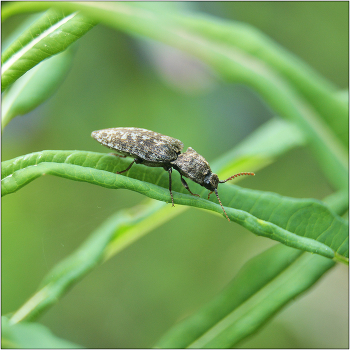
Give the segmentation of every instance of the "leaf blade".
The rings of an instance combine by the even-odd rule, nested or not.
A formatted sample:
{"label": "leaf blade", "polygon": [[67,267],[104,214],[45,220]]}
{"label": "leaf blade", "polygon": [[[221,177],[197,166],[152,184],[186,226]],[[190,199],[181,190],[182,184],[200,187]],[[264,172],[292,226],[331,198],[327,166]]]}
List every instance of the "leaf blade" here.
{"label": "leaf blade", "polygon": [[127,210],[121,210],[111,216],[91,234],[89,238],[76,250],[66,258],[56,265],[46,276],[41,283],[37,292],[20,307],[12,316],[10,320],[10,324],[17,324],[24,321],[31,321],[37,318],[46,310],[58,301],[66,291],[98,265],[112,256],[148,232],[153,228],[160,225],[164,220],[164,214],[167,210],[162,202],[152,201],[147,200],[147,202],[143,204]]}
{"label": "leaf blade", "polygon": [[23,323],[14,325],[9,321],[7,317],[3,316],[1,319],[2,323],[2,348],[25,348],[42,349],[57,348],[81,348],[81,346],[72,342],[57,337],[46,327],[37,323]]}
{"label": "leaf blade", "polygon": [[155,348],[230,348],[234,347],[245,338],[253,333],[268,321],[268,319],[290,301],[313,285],[327,270],[334,266],[334,262],[323,257],[306,253],[278,244],[253,258],[246,263],[223,291],[218,294],[215,298],[195,313],[173,327],[156,343]]}
{"label": "leaf blade", "polygon": [[93,22],[80,14],[75,12],[67,16],[60,10],[49,10],[13,43],[5,51],[2,55],[2,90],[4,90],[20,77],[32,68],[47,58],[59,53],[63,51],[79,38],[82,36],[94,26]]}
{"label": "leaf blade", "polygon": [[[323,255],[332,259],[336,253],[348,260],[348,224],[320,201],[309,199],[297,199],[285,197],[276,194],[240,188],[236,186],[223,184],[219,191],[222,202],[230,219],[240,224],[256,234],[271,238],[292,247]],[[42,151],[2,163],[2,195],[14,192],[45,173],[73,180],[87,182],[104,187],[117,189],[122,188],[129,189],[160,201],[170,202],[170,196],[168,186],[168,174],[161,168],[146,168],[141,165],[135,165],[123,176],[115,174],[117,170],[124,169],[130,161],[110,155],[91,152],[77,151]],[[222,213],[220,205],[206,199],[194,197],[186,193],[179,178],[175,177],[173,181],[173,194],[175,204],[187,205]],[[194,183],[191,190],[204,196],[207,190]],[[312,226],[308,224],[312,218]]]}
{"label": "leaf blade", "polygon": [[16,116],[25,114],[34,109],[51,96],[56,90],[64,79],[67,73],[70,68],[73,56],[71,50],[65,50],[65,51],[47,59],[36,66],[27,72],[8,88],[5,92],[2,101],[2,129]]}
{"label": "leaf blade", "polygon": [[334,262],[323,257],[305,253],[285,270],[285,272],[280,275],[262,289],[255,295],[240,306],[205,334],[190,345],[189,348],[229,348],[241,341],[265,324],[267,320],[275,314],[285,305],[294,298],[309,288],[328,270],[334,266]]}

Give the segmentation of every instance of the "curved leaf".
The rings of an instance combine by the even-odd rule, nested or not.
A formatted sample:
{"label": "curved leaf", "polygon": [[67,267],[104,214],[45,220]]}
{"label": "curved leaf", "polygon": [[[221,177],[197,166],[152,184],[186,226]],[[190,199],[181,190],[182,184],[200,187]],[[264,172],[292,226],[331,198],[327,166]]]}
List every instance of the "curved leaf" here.
{"label": "curved leaf", "polygon": [[324,203],[335,212],[340,216],[344,215],[348,212],[349,208],[349,192],[344,190],[345,191],[340,191],[333,193],[325,198],[323,200]]}
{"label": "curved leaf", "polygon": [[21,76],[43,60],[65,50],[70,45],[82,36],[94,26],[93,22],[89,20],[84,16],[78,13],[72,13],[66,17],[62,11],[50,9],[14,42],[8,48],[2,55],[2,90],[4,90]]}
{"label": "curved leaf", "polygon": [[73,54],[69,49],[40,63],[35,67],[28,71],[6,90],[2,99],[2,129],[8,124],[10,120],[19,115],[22,115],[28,113],[42,103],[54,93],[64,79],[71,65]]}
{"label": "curved leaf", "polygon": [[7,348],[42,349],[51,349],[56,348],[60,349],[65,348],[81,348],[81,346],[66,340],[57,337],[46,327],[37,323],[23,323],[16,325],[11,325],[7,317],[3,316],[1,319],[2,327],[2,348]]}
{"label": "curved leaf", "polygon": [[276,245],[247,262],[230,283],[218,296],[193,315],[181,322],[166,333],[156,345],[157,348],[231,348],[236,346],[238,342],[250,335],[267,322],[269,318],[294,298],[314,284],[327,270],[334,266],[334,262],[323,257],[306,253],[281,245]]}
{"label": "curved leaf", "polygon": [[233,173],[238,173],[243,169],[249,169],[256,171],[274,162],[277,158],[291,149],[296,147],[305,145],[306,141],[304,136],[300,129],[292,123],[279,118],[274,118],[266,122],[245,138],[244,140],[211,164],[213,172],[218,169],[222,178],[229,178]]}
{"label": "curved leaf", "polygon": [[75,283],[88,273],[102,261],[106,260],[132,242],[162,223],[169,216],[165,213],[170,209],[165,207],[163,202],[147,200],[147,202],[127,210],[122,210],[113,215],[94,231],[90,237],[73,253],[54,267],[47,275],[42,282],[37,292],[18,310],[14,313],[10,319],[10,324],[16,324],[25,321],[31,321],[39,316],[48,308],[57,302],[62,295]]}
{"label": "curved leaf", "polygon": [[[281,242],[289,246],[333,258],[335,253],[348,260],[348,227],[346,221],[339,217],[320,201],[309,199],[295,199],[281,196],[276,194],[239,188],[236,186],[222,185],[219,189],[220,197],[230,219],[240,224],[256,234],[268,237]],[[80,151],[42,151],[13,159],[2,163],[2,195],[12,193],[44,174],[49,174],[64,177],[68,179],[87,182],[109,188],[124,188],[132,190],[161,201],[170,202],[170,197],[168,186],[168,174],[161,168],[147,168],[142,165],[134,165],[124,176],[115,174],[118,170],[126,168],[130,160],[116,157],[112,155]],[[173,176],[173,183],[174,203],[193,206],[210,210],[223,214],[220,205],[206,199],[194,197],[186,193],[178,176]],[[192,191],[206,197],[208,191],[196,184],[190,184]]]}
{"label": "curved leaf", "polygon": [[[181,16],[177,17],[177,22],[189,29],[215,42],[239,48],[262,61],[266,62],[271,67],[272,67],[287,80],[293,87],[296,90],[308,100],[319,114],[324,117],[328,124],[336,131],[337,135],[343,137],[343,142],[348,143],[348,139],[342,130],[347,127],[348,115],[348,104],[346,100],[340,101],[337,96],[338,90],[332,83],[321,76],[308,65],[258,30],[258,29],[245,23],[216,19],[208,15],[199,15],[190,18],[187,16]],[[337,118],[333,117],[337,114]]]}

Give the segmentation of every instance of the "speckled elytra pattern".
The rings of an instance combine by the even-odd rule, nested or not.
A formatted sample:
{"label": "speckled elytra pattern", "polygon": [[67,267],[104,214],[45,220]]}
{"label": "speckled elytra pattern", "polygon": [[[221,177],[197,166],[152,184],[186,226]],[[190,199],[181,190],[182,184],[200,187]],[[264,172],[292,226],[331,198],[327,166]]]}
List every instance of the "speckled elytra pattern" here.
{"label": "speckled elytra pattern", "polygon": [[[99,142],[123,155],[135,158],[139,158],[144,164],[152,166],[164,166],[158,163],[168,163],[177,158],[183,148],[183,144],[180,140],[145,129],[129,127],[127,128],[116,128],[104,129],[92,132],[91,136]],[[148,163],[156,163],[154,164],[146,164]]]}

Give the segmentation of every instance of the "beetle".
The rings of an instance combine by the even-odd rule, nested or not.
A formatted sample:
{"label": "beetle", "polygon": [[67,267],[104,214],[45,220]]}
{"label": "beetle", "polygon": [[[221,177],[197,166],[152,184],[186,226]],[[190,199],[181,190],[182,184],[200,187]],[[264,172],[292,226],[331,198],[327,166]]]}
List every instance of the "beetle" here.
{"label": "beetle", "polygon": [[130,169],[134,163],[141,164],[152,167],[163,167],[169,174],[169,190],[173,207],[174,205],[172,190],[172,169],[177,170],[180,174],[182,185],[188,190],[190,194],[199,197],[199,195],[192,192],[183,177],[188,178],[204,187],[210,191],[208,197],[214,192],[228,221],[230,221],[219,197],[217,189],[219,183],[224,183],[238,176],[245,175],[256,175],[251,172],[238,173],[225,180],[219,180],[218,175],[212,172],[209,164],[204,157],[197,153],[191,146],[182,154],[183,144],[180,140],[145,129],[130,127],[114,128],[104,129],[92,132],[91,136],[103,145],[108,147],[117,152],[112,154],[121,157],[130,157],[134,158],[130,165],[125,169],[116,173],[119,174],[124,173]]}

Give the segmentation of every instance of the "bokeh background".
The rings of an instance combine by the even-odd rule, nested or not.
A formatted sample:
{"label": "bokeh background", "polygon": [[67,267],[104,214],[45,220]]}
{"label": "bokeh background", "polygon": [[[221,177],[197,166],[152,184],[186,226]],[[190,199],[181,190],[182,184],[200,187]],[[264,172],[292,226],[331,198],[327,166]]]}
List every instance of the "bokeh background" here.
{"label": "bokeh background", "polygon": [[[90,137],[91,131],[109,127],[132,126],[142,127],[181,139],[187,147],[192,146],[210,162],[236,145],[260,125],[276,115],[256,93],[246,86],[228,84],[220,80],[207,68],[174,50],[148,41],[141,41],[99,24],[78,41],[72,67],[64,82],[52,98],[28,115],[15,118],[7,127],[2,137],[2,160],[41,150],[85,150],[101,152],[109,152]],[[58,336],[90,348],[116,348],[149,347],[178,320],[194,312],[218,293],[227,284],[246,261],[274,244],[271,240],[255,236],[240,226],[208,212],[192,208],[147,235],[95,270],[80,282],[39,320]],[[42,279],[52,267],[71,253],[101,224],[115,211],[133,206],[145,198],[139,194],[124,190],[113,190],[50,176],[44,176],[2,200],[2,315],[15,311],[35,292]],[[175,6],[190,6],[192,10],[251,24],[302,59],[341,89],[348,88],[348,2],[193,2]],[[241,347],[298,348],[348,348],[348,268],[340,264],[334,268],[307,293],[285,308],[256,335],[243,343]],[[321,199],[333,192],[310,151],[306,147],[293,150],[252,178],[245,178],[239,185],[293,197]],[[18,16],[2,24],[3,41],[27,16]]]}

